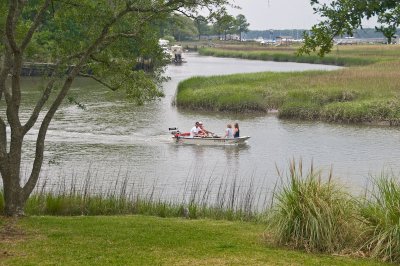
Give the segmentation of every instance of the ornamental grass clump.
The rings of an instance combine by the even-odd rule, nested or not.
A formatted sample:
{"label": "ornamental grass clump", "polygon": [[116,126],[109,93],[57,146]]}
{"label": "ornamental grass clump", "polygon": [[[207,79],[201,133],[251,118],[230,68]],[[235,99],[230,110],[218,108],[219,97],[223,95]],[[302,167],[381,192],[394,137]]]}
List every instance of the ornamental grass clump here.
{"label": "ornamental grass clump", "polygon": [[322,179],[320,171],[315,171],[312,164],[308,174],[303,174],[302,163],[300,162],[296,165],[295,161],[290,162],[290,173],[286,180],[275,192],[272,207],[267,220],[269,225],[270,232],[275,242],[280,245],[286,245],[295,248],[302,249],[312,252],[327,252],[329,253],[340,252],[349,247],[354,243],[355,236],[357,235],[354,216],[353,216],[355,204],[348,194],[340,187],[332,181],[332,170],[326,179]]}
{"label": "ornamental grass clump", "polygon": [[391,177],[383,173],[380,177],[373,180],[373,186],[371,190],[367,192],[365,200],[361,206],[361,215],[363,219],[364,227],[364,244],[363,249],[370,253],[370,257],[378,258],[384,261],[387,261],[395,263],[400,263],[400,183],[399,178]]}

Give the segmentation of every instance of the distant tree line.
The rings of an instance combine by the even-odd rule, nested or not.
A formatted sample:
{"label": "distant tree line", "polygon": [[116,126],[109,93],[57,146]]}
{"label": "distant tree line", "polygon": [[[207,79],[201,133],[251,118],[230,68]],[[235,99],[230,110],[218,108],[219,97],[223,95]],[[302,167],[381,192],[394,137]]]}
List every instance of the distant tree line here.
{"label": "distant tree line", "polygon": [[[309,31],[304,29],[294,29],[276,30],[273,29],[269,30],[251,30],[243,34],[243,38],[248,39],[255,39],[260,37],[264,39],[273,39],[279,36],[289,36],[300,39],[303,37],[303,33]],[[378,31],[374,28],[364,28],[355,30],[352,37],[359,38],[386,38],[382,32]],[[400,35],[400,29],[397,29],[397,35]],[[341,37],[346,37],[349,35],[345,35]],[[336,36],[339,38],[341,36]]]}
{"label": "distant tree line", "polygon": [[237,35],[241,41],[243,34],[249,31],[248,27],[250,25],[244,15],[240,14],[235,17],[224,12],[216,14],[212,17],[208,17],[200,16],[193,18],[178,14],[174,14],[165,19],[161,20],[153,26],[159,29],[160,38],[163,38],[175,41],[195,40],[204,37],[216,36],[221,39],[226,40],[228,39],[228,35]]}

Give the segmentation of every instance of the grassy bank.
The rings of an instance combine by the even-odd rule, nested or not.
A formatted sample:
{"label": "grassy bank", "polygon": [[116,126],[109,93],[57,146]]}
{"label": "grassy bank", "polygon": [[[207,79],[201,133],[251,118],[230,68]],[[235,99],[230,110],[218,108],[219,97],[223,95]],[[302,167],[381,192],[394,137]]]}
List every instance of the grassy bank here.
{"label": "grassy bank", "polygon": [[305,63],[320,64],[344,66],[367,65],[376,62],[377,58],[370,58],[354,56],[347,54],[331,54],[322,58],[316,55],[312,55],[296,56],[296,50],[286,48],[288,49],[274,49],[252,50],[237,50],[230,47],[220,49],[216,48],[203,48],[199,50],[199,54],[209,56],[237,58],[255,60],[283,62],[290,62]]}
{"label": "grassy bank", "polygon": [[339,256],[330,256],[315,254],[311,254],[283,249],[274,248],[265,243],[269,240],[263,236],[264,226],[259,224],[237,222],[202,220],[189,220],[173,218],[163,218],[139,216],[85,217],[52,217],[46,216],[24,218],[16,223],[13,228],[8,228],[7,235],[3,229],[1,234],[0,249],[0,264],[5,265],[121,265],[248,265],[380,265],[376,262],[362,259],[355,259]]}
{"label": "grassy bank", "polygon": [[396,47],[385,45],[366,45],[362,46],[358,45],[354,46],[338,46],[329,54],[322,58],[314,54],[298,56],[297,54],[298,46],[290,47],[281,46],[277,47],[271,47],[248,45],[223,45],[219,44],[216,48],[202,48],[198,50],[201,55],[205,55],[219,57],[227,57],[258,60],[285,62],[313,63],[318,64],[324,64],[344,66],[355,66],[366,65],[382,61],[391,60],[400,57],[400,50]]}
{"label": "grassy bank", "polygon": [[[243,190],[243,185],[235,181],[231,184],[223,183],[211,190],[214,186],[208,181],[203,187],[199,183],[191,186],[190,196],[181,200],[162,200],[153,192],[138,195],[126,188],[126,181],[120,186],[115,186],[104,194],[87,184],[79,189],[76,183],[73,187],[64,186],[64,190],[36,192],[29,200],[25,209],[26,213],[32,215],[57,215],[72,216],[81,218],[52,218],[34,217],[22,220],[29,230],[42,227],[44,232],[47,226],[49,230],[43,235],[28,236],[27,241],[41,241],[51,239],[56,236],[56,241],[63,241],[66,234],[81,234],[95,223],[107,223],[106,227],[90,234],[103,234],[102,230],[113,232],[118,235],[126,235],[124,223],[135,224],[129,216],[111,217],[107,218],[103,215],[125,215],[138,214],[156,216],[170,219],[144,218],[140,219],[159,221],[163,227],[163,221],[172,221],[178,227],[179,222],[192,228],[207,223],[218,225],[234,221],[225,233],[247,235],[246,229],[249,225],[255,231],[251,234],[267,235],[266,243],[260,240],[260,251],[273,246],[303,250],[317,254],[321,252],[329,254],[356,254],[396,263],[400,263],[400,214],[399,210],[400,194],[400,185],[399,178],[387,173],[375,178],[362,197],[350,194],[341,186],[335,182],[331,172],[325,177],[311,165],[307,172],[303,167],[301,161],[297,164],[292,160],[286,176],[277,171],[281,181],[276,184],[271,201],[265,199],[260,202],[257,198],[262,198],[266,191],[258,190],[251,183]],[[11,220],[0,220],[0,224],[3,228],[0,232],[1,239],[7,239],[10,232],[13,236],[13,229],[8,226]],[[73,236],[70,245],[63,247],[68,251],[54,250],[56,254],[74,253],[73,240],[80,241],[79,237]],[[47,225],[48,220],[55,224],[59,223],[71,228],[64,233],[60,233],[61,228],[53,229],[53,224]],[[70,224],[90,224],[75,232]],[[157,240],[167,243],[171,241],[168,236],[161,235]],[[201,231],[210,230],[207,234],[223,234],[211,230],[208,226]],[[44,242],[43,249],[47,245],[57,245],[56,242]],[[140,236],[149,240],[151,234],[145,233]],[[238,263],[248,259],[247,253]],[[190,254],[200,252],[194,247]],[[12,250],[12,254],[26,251]],[[125,244],[132,245],[126,240],[120,240]],[[4,204],[0,194],[0,207]],[[236,250],[231,254],[236,259]],[[231,263],[229,259],[221,264]],[[204,219],[214,219],[213,223]],[[201,259],[211,259],[213,255]],[[194,219],[203,219],[203,221],[194,221]],[[182,218],[190,219],[192,223]],[[245,247],[250,251],[252,247]],[[254,264],[260,262],[255,259]],[[170,220],[174,217],[179,220]],[[243,224],[245,229],[240,229]],[[24,243],[21,248],[26,248]],[[112,257],[104,259],[116,259]]]}
{"label": "grassy bank", "polygon": [[176,103],[179,107],[199,110],[228,111],[238,112],[249,111],[255,111],[266,112],[271,109],[278,109],[280,118],[292,118],[310,120],[318,120],[349,123],[359,122],[384,123],[395,125],[400,125],[400,80],[397,73],[400,69],[400,62],[387,55],[395,53],[395,47],[373,56],[371,48],[365,51],[359,50],[348,50],[359,57],[366,56],[380,62],[364,66],[355,66],[332,72],[318,71],[283,73],[269,73],[240,74],[226,76],[202,77],[195,77],[179,83]]}

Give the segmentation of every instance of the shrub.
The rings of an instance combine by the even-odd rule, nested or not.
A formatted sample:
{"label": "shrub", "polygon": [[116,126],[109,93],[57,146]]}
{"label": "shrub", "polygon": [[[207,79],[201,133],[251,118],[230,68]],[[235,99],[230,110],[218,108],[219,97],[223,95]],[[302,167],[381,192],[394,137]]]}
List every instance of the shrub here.
{"label": "shrub", "polygon": [[354,242],[356,232],[354,224],[355,220],[353,214],[355,205],[348,195],[339,186],[332,182],[330,174],[327,180],[322,180],[320,171],[314,171],[312,164],[309,172],[303,176],[303,171],[301,161],[296,168],[296,164],[293,160],[290,164],[290,172],[287,182],[284,182],[274,195],[274,203],[267,219],[270,231],[276,243],[282,245],[287,245],[313,252],[337,252],[342,250],[350,245]]}

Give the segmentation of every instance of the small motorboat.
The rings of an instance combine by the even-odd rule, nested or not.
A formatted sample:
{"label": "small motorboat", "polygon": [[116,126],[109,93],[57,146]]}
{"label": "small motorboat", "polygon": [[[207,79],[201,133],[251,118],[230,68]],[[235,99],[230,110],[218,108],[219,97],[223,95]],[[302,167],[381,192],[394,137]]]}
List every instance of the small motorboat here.
{"label": "small motorboat", "polygon": [[191,137],[189,132],[181,132],[176,128],[169,128],[170,132],[173,136],[173,138],[176,142],[177,143],[181,144],[196,145],[234,145],[245,144],[246,142],[250,137],[251,136],[246,136],[235,138],[224,138],[216,135],[208,136],[195,137]]}

